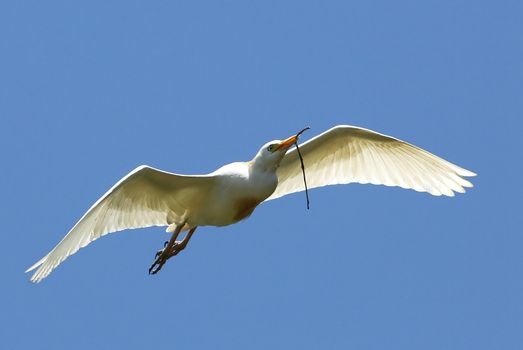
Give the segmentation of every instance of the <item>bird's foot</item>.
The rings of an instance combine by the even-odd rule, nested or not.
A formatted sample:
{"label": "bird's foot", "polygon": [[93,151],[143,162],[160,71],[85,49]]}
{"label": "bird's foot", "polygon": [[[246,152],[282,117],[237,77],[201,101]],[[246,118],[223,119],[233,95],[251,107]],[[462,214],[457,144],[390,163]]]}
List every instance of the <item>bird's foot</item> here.
{"label": "bird's foot", "polygon": [[156,259],[164,252],[165,248],[168,244],[170,242],[166,241],[164,243],[164,248],[157,251],[155,255],[155,259]]}
{"label": "bird's foot", "polygon": [[163,249],[158,250],[155,255],[155,260],[154,262],[149,269],[149,274],[154,274],[158,273],[166,262],[171,256],[168,253],[165,248],[166,244],[165,244]]}
{"label": "bird's foot", "polygon": [[157,251],[155,255],[155,261],[149,269],[149,274],[155,274],[159,272],[168,259],[175,256],[185,248],[187,244],[183,241],[176,241],[173,245],[169,251],[166,251],[166,246],[168,242],[165,242],[163,249]]}
{"label": "bird's foot", "polygon": [[149,274],[155,274],[159,272],[167,260],[166,257],[165,259],[162,253],[164,252],[160,251],[156,253],[156,259],[149,269],[149,271],[148,269]]}

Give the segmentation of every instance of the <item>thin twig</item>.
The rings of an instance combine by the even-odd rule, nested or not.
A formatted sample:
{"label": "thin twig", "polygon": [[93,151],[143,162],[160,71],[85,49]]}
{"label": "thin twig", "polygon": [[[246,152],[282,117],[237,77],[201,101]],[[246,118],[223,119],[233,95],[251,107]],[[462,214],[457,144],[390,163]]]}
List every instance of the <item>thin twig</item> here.
{"label": "thin twig", "polygon": [[297,141],[299,136],[305,131],[311,128],[307,127],[302,130],[296,135],[296,140],[295,144],[300,160],[304,183],[305,187],[305,191],[307,203],[307,208],[309,211],[310,207],[310,203],[309,199],[307,183],[306,179],[305,170],[303,159]]}

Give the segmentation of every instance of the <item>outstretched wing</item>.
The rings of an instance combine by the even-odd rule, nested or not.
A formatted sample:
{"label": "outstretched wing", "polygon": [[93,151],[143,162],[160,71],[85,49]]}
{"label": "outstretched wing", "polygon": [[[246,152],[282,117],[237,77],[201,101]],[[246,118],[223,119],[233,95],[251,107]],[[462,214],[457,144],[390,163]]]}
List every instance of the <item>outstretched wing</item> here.
{"label": "outstretched wing", "polygon": [[[472,172],[464,169],[415,146],[401,140],[359,127],[341,125],[333,128],[311,139],[300,146],[306,172],[307,185],[311,188],[337,184],[360,183],[382,184],[388,186],[397,186],[422,192],[426,192],[437,196],[442,195],[453,196],[455,192],[465,193],[464,187],[474,186],[462,177],[477,175]],[[279,183],[275,191],[267,200],[274,199],[292,193],[304,190],[304,186],[300,162],[296,149],[287,152],[278,169],[277,174]]]}
{"label": "outstretched wing", "polygon": [[193,209],[203,202],[213,185],[215,177],[211,176],[185,176],[166,172],[146,166],[140,166],[128,174],[115,185],[94,204],[74,226],[56,247],[43,258],[25,272],[38,268],[31,278],[31,282],[38,282],[47,276],[65,259],[98,238],[106,234],[126,229],[168,225],[175,223],[182,222],[189,208]]}

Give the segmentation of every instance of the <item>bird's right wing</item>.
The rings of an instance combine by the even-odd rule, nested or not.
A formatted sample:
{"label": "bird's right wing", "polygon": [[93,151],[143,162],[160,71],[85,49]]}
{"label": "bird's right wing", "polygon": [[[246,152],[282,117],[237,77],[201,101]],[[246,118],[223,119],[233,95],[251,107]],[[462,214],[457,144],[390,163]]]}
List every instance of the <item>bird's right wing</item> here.
{"label": "bird's right wing", "polygon": [[[338,184],[357,183],[383,184],[389,186],[396,186],[437,195],[453,196],[455,192],[464,192],[464,187],[472,187],[472,184],[463,177],[476,175],[471,172],[404,141],[366,129],[347,125],[339,125],[309,140],[300,146],[303,157],[307,181],[309,188]],[[277,171],[278,185],[275,191],[267,200],[275,199],[290,193],[304,190],[304,186],[298,153],[295,148],[287,152]]]}
{"label": "bird's right wing", "polygon": [[122,179],[93,205],[75,225],[57,246],[43,258],[25,272],[38,268],[31,278],[31,282],[39,282],[44,278],[65,259],[98,238],[106,234],[126,229],[154,226],[163,226],[182,222],[189,208],[193,209],[198,207],[212,190],[215,178],[209,175],[197,176],[188,176],[169,173],[146,166],[140,166],[131,172]]}

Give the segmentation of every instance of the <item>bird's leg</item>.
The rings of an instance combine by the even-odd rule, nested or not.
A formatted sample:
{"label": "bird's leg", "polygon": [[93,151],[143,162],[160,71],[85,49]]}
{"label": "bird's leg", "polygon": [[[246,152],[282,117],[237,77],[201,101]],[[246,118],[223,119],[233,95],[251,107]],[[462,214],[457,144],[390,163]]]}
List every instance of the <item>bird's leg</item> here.
{"label": "bird's leg", "polygon": [[169,258],[176,255],[184,249],[187,245],[197,227],[193,227],[187,234],[182,241],[176,241],[172,247]]}
{"label": "bird's leg", "polygon": [[156,253],[156,259],[149,269],[149,274],[155,274],[160,271],[163,266],[168,259],[172,256],[171,251],[173,247],[176,242],[176,239],[181,231],[185,223],[181,223],[175,227],[175,229],[170,239],[165,248]]}

